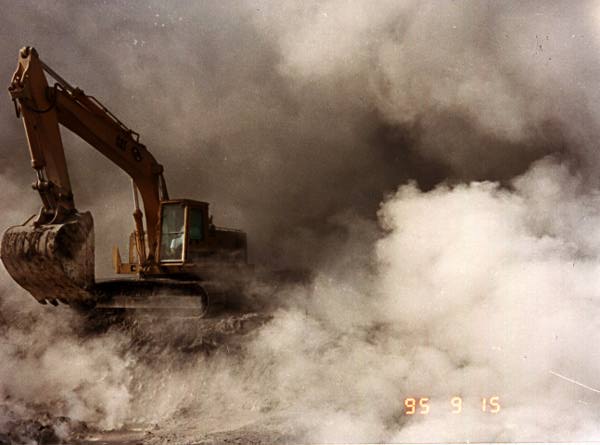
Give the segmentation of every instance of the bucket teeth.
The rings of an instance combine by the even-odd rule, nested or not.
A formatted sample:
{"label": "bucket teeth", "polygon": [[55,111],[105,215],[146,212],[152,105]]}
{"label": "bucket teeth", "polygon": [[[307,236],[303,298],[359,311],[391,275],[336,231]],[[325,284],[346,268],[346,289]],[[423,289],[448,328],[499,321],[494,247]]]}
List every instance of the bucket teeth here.
{"label": "bucket teeth", "polygon": [[93,220],[89,212],[75,214],[62,224],[46,224],[35,227],[32,218],[23,225],[10,227],[2,237],[0,256],[6,269],[13,279],[41,303],[57,304],[57,300],[68,304],[84,302],[93,298],[89,290],[94,286],[94,243]]}

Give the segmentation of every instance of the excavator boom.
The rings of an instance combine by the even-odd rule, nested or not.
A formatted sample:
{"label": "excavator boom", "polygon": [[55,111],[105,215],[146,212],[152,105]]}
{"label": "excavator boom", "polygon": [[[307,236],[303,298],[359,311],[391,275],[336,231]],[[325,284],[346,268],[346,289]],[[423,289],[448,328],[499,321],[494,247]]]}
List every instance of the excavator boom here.
{"label": "excavator boom", "polygon": [[[44,63],[33,48],[25,47],[20,51],[19,64],[9,87],[18,115],[22,116],[26,132],[33,167],[39,177],[35,187],[40,193],[44,207],[37,222],[42,224],[46,222],[60,223],[75,207],[58,123],[79,136],[122,169],[130,176],[141,195],[144,206],[147,229],[157,227],[158,210],[160,199],[169,199],[163,176],[163,168],[139,140],[139,135],[127,127],[94,97],[86,95],[81,89],[73,87]],[[157,247],[155,230],[148,230],[146,234],[148,239],[148,251],[152,257]],[[55,78],[56,82],[52,88],[48,86],[45,71]]]}

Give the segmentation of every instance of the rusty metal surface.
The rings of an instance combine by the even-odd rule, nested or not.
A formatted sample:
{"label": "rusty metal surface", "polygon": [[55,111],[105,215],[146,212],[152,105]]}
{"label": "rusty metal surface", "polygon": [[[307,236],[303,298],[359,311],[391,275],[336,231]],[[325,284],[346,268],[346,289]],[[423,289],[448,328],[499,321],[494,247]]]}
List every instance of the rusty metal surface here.
{"label": "rusty metal surface", "polygon": [[35,227],[32,219],[23,225],[10,227],[2,237],[0,256],[6,269],[13,279],[41,303],[61,301],[69,304],[90,301],[94,298],[90,291],[94,284],[94,243],[93,220],[90,212],[74,215],[62,224],[49,224]]}

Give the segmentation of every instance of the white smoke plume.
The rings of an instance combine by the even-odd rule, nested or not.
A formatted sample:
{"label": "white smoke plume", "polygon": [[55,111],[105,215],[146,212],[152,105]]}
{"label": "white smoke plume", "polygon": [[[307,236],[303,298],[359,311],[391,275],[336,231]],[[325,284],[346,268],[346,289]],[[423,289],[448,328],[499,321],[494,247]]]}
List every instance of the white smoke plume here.
{"label": "white smoke plume", "polygon": [[[292,410],[306,422],[309,442],[346,442],[514,441],[591,440],[598,436],[598,356],[591,347],[598,339],[599,250],[600,245],[598,193],[583,193],[581,180],[552,158],[536,163],[528,173],[512,181],[513,191],[504,190],[495,183],[485,182],[450,187],[441,186],[425,194],[412,185],[402,186],[380,209],[380,222],[389,233],[377,241],[371,273],[360,266],[321,274],[311,291],[298,296],[298,307],[280,313],[272,324],[262,330],[252,349],[257,361],[271,363],[268,373],[253,376],[264,385],[258,393]],[[405,416],[404,399],[429,397],[431,408],[429,415]],[[498,414],[481,411],[481,398],[499,397],[502,408]],[[465,408],[461,415],[452,414],[451,398],[460,395]]]}

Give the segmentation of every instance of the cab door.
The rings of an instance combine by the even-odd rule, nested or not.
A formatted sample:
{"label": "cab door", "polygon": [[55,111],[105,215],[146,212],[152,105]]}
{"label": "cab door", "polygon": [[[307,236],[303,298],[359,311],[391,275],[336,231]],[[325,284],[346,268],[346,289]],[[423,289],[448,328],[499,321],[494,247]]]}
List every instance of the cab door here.
{"label": "cab door", "polygon": [[161,204],[161,223],[159,257],[160,262],[175,262],[182,263],[185,258],[185,247],[186,209],[186,205],[181,202],[174,202],[172,203],[165,203]]}

